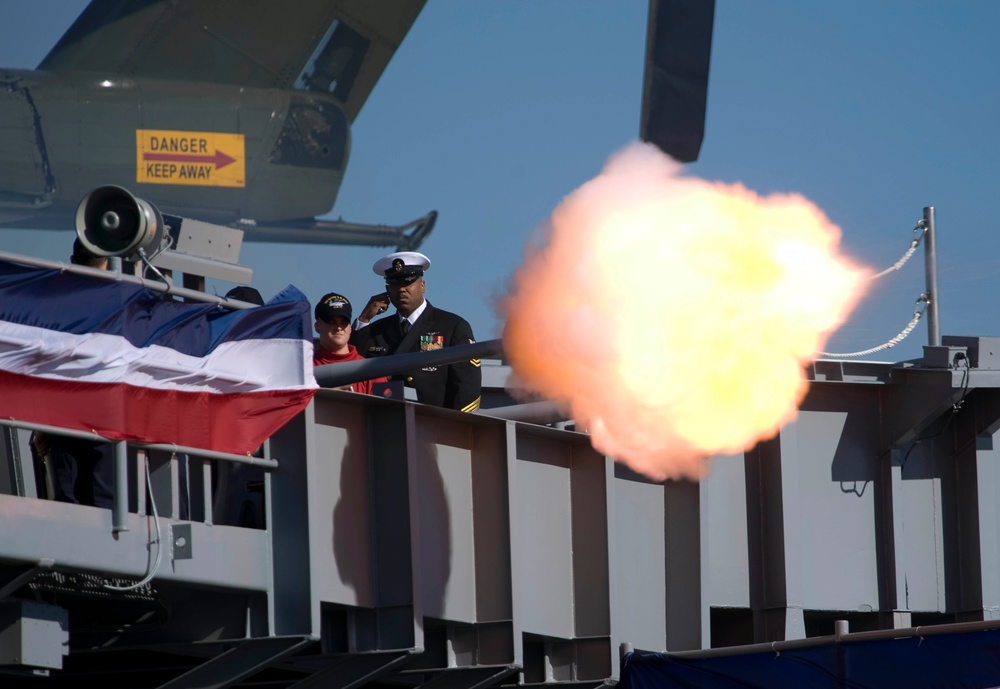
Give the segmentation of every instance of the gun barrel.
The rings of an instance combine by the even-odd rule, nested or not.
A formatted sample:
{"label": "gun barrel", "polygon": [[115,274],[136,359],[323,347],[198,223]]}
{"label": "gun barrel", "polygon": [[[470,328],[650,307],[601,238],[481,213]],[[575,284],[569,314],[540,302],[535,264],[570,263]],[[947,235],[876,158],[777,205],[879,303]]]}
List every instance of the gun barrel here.
{"label": "gun barrel", "polygon": [[555,402],[544,400],[538,401],[478,410],[474,413],[510,420],[543,425],[571,420],[571,415]]}
{"label": "gun barrel", "polygon": [[320,387],[339,387],[359,381],[401,374],[405,372],[430,366],[441,366],[467,360],[486,358],[503,354],[502,340],[496,339],[487,341],[449,347],[431,351],[392,355],[369,359],[328,364],[316,367],[313,372]]}

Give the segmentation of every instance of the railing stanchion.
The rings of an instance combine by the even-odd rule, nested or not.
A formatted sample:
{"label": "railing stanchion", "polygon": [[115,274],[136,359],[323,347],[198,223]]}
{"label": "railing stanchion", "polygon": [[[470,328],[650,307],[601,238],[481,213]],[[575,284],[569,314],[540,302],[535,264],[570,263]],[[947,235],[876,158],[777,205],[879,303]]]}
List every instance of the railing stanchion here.
{"label": "railing stanchion", "polygon": [[128,497],[127,474],[127,443],[123,441],[114,442],[114,474],[115,478],[113,498],[113,534],[128,530]]}
{"label": "railing stanchion", "polygon": [[928,300],[926,315],[928,331],[928,344],[932,346],[940,346],[939,313],[939,297],[937,277],[935,221],[935,207],[926,207],[922,210],[925,224],[925,252],[926,292]]}

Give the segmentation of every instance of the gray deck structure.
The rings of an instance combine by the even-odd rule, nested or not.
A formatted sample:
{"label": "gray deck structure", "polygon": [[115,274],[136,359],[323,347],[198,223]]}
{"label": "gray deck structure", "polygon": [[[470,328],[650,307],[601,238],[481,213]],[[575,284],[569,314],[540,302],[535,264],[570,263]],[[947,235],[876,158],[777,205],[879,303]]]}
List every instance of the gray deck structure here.
{"label": "gray deck structure", "polygon": [[[84,678],[121,687],[322,687],[349,689],[367,684],[454,689],[507,685],[565,684],[596,686],[617,680],[620,646],[649,651],[680,651],[829,635],[840,618],[857,631],[1000,618],[1000,468],[995,436],[1000,425],[1000,338],[945,338],[919,361],[898,363],[818,361],[808,369],[813,382],[796,421],[742,455],[713,458],[711,475],[703,482],[651,482],[594,451],[582,432],[493,417],[489,408],[475,415],[333,390],[320,390],[309,407],[268,440],[261,457],[242,464],[131,447],[128,464],[130,504],[125,530],[115,531],[111,511],[38,499],[25,429],[6,425],[0,450],[0,664],[3,686],[78,686]],[[510,403],[503,390],[506,368],[484,360],[485,402],[496,410]],[[106,589],[142,580],[157,564],[152,582],[128,593]],[[154,503],[145,499],[147,454]]]}

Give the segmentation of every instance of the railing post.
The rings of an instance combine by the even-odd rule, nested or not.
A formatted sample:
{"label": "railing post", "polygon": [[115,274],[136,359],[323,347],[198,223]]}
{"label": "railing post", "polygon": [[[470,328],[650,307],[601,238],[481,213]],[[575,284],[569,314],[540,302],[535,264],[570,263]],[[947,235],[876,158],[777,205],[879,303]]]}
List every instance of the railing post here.
{"label": "railing post", "polygon": [[114,442],[114,472],[115,478],[113,498],[113,534],[128,530],[127,522],[128,514],[127,458],[127,443],[123,441]]}
{"label": "railing post", "polygon": [[938,302],[939,298],[937,279],[935,223],[935,207],[924,207],[923,214],[925,229],[925,250],[926,294],[929,301],[927,305],[928,345],[933,346],[940,345],[939,314]]}

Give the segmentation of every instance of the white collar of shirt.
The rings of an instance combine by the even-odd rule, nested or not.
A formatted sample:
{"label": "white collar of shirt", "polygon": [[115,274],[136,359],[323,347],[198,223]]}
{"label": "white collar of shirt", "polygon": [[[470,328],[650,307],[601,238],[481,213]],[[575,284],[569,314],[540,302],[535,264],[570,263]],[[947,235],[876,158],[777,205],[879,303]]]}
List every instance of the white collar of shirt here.
{"label": "white collar of shirt", "polygon": [[403,320],[408,320],[411,326],[414,325],[417,320],[426,308],[427,304],[426,298],[420,306],[415,309],[408,317],[404,318],[400,315],[400,322]]}

